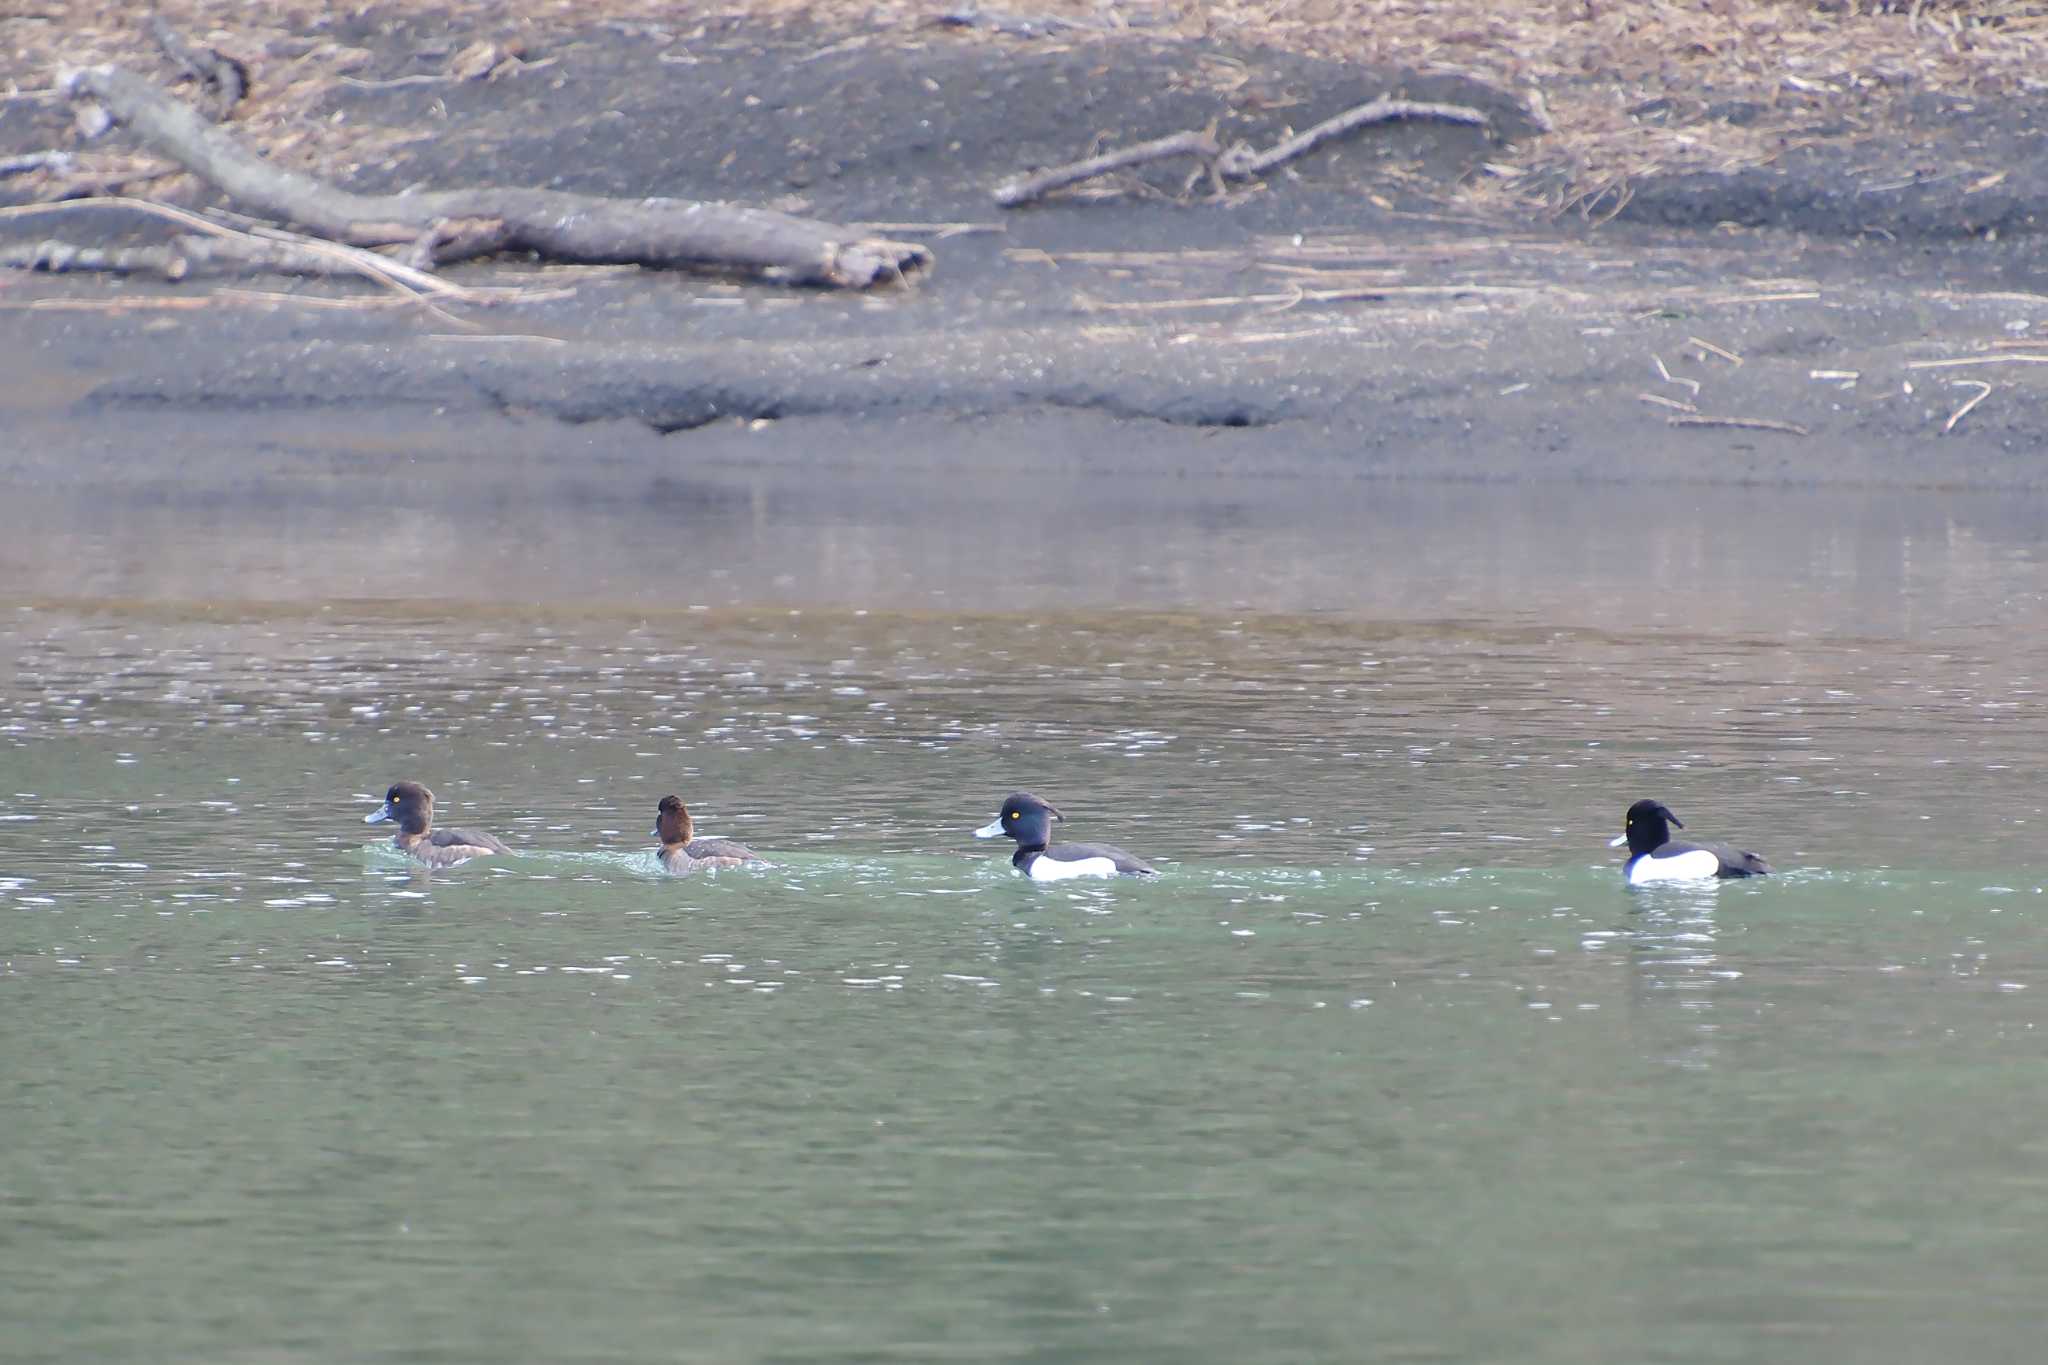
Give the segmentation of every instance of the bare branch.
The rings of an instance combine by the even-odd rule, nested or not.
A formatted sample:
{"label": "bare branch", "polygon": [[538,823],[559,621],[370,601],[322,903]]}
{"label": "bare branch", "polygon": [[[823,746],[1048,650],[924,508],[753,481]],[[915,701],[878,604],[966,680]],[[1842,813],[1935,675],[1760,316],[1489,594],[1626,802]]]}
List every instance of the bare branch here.
{"label": "bare branch", "polygon": [[1469,106],[1419,102],[1382,97],[1354,107],[1297,134],[1259,154],[1242,145],[1232,148],[1222,159],[1218,170],[1231,180],[1257,177],[1316,148],[1322,143],[1368,125],[1401,120],[1422,119],[1485,127],[1489,120],[1485,112]]}
{"label": "bare branch", "polygon": [[1681,415],[1667,419],[1667,425],[1677,427],[1726,428],[1775,432],[1805,437],[1811,434],[1807,428],[1794,423],[1772,419],[1733,416]]}
{"label": "bare branch", "polygon": [[1222,152],[1211,129],[1185,131],[1004,182],[993,192],[997,205],[1011,208],[1039,198],[1050,192],[1125,167],[1178,156],[1193,156],[1206,165],[1213,165]]}
{"label": "bare branch", "polygon": [[1368,125],[1406,119],[1426,119],[1485,127],[1490,121],[1486,112],[1469,106],[1420,102],[1381,97],[1329,118],[1259,153],[1243,142],[1224,150],[1217,143],[1215,122],[1206,129],[1184,131],[1033,174],[1014,177],[995,188],[994,199],[999,206],[1016,207],[1063,187],[1124,167],[1182,155],[1196,157],[1198,165],[1185,181],[1184,194],[1205,174],[1219,196],[1225,180],[1251,180],[1309,152],[1325,142]]}

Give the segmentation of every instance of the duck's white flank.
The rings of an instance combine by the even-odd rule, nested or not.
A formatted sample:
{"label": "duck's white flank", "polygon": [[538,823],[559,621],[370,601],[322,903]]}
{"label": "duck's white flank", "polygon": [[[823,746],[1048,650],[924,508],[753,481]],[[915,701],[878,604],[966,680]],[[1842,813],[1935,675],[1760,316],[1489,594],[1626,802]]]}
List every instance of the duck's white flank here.
{"label": "duck's white flank", "polygon": [[1071,861],[1060,861],[1042,854],[1030,862],[1027,874],[1034,881],[1057,881],[1085,877],[1109,877],[1117,875],[1116,863],[1112,858],[1099,856]]}
{"label": "duck's white flank", "polygon": [[1629,869],[1628,880],[1633,885],[1666,881],[1712,879],[1719,875],[1721,864],[1720,856],[1709,849],[1693,849],[1667,857],[1660,857],[1650,854],[1637,858]]}

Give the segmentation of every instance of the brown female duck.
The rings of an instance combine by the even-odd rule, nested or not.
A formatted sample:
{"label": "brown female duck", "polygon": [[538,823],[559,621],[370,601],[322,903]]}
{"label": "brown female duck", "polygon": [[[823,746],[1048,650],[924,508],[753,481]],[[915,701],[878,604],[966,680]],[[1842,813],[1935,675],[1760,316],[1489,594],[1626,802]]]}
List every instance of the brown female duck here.
{"label": "brown female duck", "polygon": [[667,795],[659,802],[657,824],[652,836],[660,840],[659,860],[665,871],[675,874],[685,874],[704,868],[716,869],[766,861],[738,842],[721,838],[693,838],[693,822],[686,806],[676,795]]}

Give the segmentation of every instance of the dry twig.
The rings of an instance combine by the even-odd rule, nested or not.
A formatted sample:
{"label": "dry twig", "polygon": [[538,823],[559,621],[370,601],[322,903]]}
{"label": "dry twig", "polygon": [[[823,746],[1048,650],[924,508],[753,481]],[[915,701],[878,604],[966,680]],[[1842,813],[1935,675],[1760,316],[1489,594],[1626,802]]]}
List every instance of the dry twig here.
{"label": "dry twig", "polygon": [[1124,167],[1180,156],[1193,156],[1211,173],[1221,152],[1212,130],[1188,130],[1029,175],[1015,177],[1000,184],[992,194],[997,205],[1014,208],[1062,188]]}
{"label": "dry twig", "polygon": [[1262,153],[1254,153],[1247,144],[1239,144],[1223,154],[1217,168],[1228,179],[1247,179],[1259,176],[1314,149],[1324,142],[1370,124],[1413,119],[1441,121],[1484,127],[1490,122],[1485,112],[1469,106],[1404,100],[1383,96],[1329,118],[1279,143]]}
{"label": "dry twig", "polygon": [[1743,358],[1736,353],[1695,336],[1688,336],[1688,342],[1706,352],[1717,356],[1738,367],[1744,363]]}
{"label": "dry twig", "polygon": [[218,295],[138,296],[111,298],[47,298],[18,301],[0,300],[0,310],[17,311],[54,311],[120,313],[132,311],[199,311],[218,306]]}
{"label": "dry twig", "polygon": [[1693,404],[1645,392],[1639,392],[1636,396],[1639,401],[1662,406],[1686,413],[1697,413],[1697,407]]}
{"label": "dry twig", "polygon": [[1099,300],[1077,295],[1077,306],[1086,311],[1173,312],[1239,306],[1279,305],[1282,310],[1302,304],[1371,301],[1400,297],[1439,298],[1464,296],[1525,298],[1545,293],[1562,298],[1582,298],[1572,292],[1529,285],[1448,284],[1444,285],[1380,285],[1351,288],[1304,290],[1297,287],[1283,293],[1267,293],[1187,297],[1154,300]]}
{"label": "dry twig", "polygon": [[955,236],[975,234],[1007,234],[1007,224],[971,222],[868,222],[848,223],[847,227],[870,232],[902,232],[933,236],[943,239]]}
{"label": "dry twig", "polygon": [[1811,435],[1808,429],[1798,424],[1772,419],[1701,415],[1682,415],[1667,419],[1667,424],[1676,427],[1727,428],[1776,432],[1804,437]]}
{"label": "dry twig", "polygon": [[1954,410],[1942,427],[1942,433],[1946,435],[1951,434],[1964,417],[1983,401],[1993,390],[1995,386],[1987,382],[1970,380],[1950,381],[1952,385],[1974,387],[1979,391]]}
{"label": "dry twig", "polygon": [[1695,398],[1701,393],[1702,382],[1694,379],[1678,377],[1671,374],[1659,355],[1652,353],[1651,357],[1658,373],[1664,382],[1671,384],[1687,387]]}
{"label": "dry twig", "polygon": [[2029,363],[2048,364],[2048,354],[2011,354],[1910,362],[1905,367],[1910,370],[1921,370],[1966,367],[1990,364],[2015,363]]}
{"label": "dry twig", "polygon": [[1773,293],[1718,295],[1694,300],[1700,306],[1721,306],[1733,304],[1752,304],[1819,300],[1822,296],[1819,290],[1797,290]]}

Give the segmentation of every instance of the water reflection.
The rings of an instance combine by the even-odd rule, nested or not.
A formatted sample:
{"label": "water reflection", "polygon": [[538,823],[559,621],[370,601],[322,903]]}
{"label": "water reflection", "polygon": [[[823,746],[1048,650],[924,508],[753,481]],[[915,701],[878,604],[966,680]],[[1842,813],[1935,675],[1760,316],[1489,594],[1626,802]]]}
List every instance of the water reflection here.
{"label": "water reflection", "polygon": [[[518,492],[479,503],[467,477],[395,482],[369,477],[292,482],[288,495],[232,483],[197,500],[135,480],[83,490],[21,489],[0,505],[0,576],[17,600],[219,603],[405,599],[589,607],[857,606],[962,612],[1105,608],[1346,614],[1384,620],[1482,621],[1534,631],[1557,625],[1688,631],[1743,640],[1860,634],[1941,636],[2041,616],[2042,501],[2037,495],[1692,488],[1438,486],[1331,478],[1260,479],[1034,471],[1028,480],[1003,472],[1005,461],[881,477],[777,464],[753,444],[722,462],[708,452],[683,497],[664,454],[647,474],[617,473],[600,496],[580,466],[511,432],[502,458],[533,461]],[[450,469],[471,469],[461,450],[448,451]],[[1665,514],[1643,514],[1653,495]]]}
{"label": "water reflection", "polygon": [[1639,982],[1641,1007],[1646,1012],[1676,1009],[1681,1019],[1672,1050],[1662,1058],[1677,1067],[1705,1069],[1715,1057],[1715,987],[1743,975],[1726,962],[1716,920],[1724,887],[1719,881],[1633,889],[1631,896],[1638,902],[1636,926],[1627,939]]}

